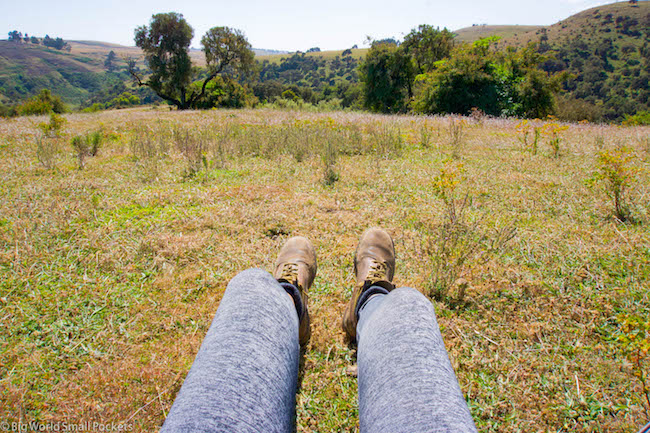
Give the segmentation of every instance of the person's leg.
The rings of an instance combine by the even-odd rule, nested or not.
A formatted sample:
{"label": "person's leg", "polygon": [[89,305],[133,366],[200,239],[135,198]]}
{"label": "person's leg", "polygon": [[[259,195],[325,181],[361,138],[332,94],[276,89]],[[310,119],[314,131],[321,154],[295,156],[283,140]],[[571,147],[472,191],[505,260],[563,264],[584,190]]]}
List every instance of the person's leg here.
{"label": "person's leg", "polygon": [[475,426],[448,357],[437,322],[433,306],[424,295],[412,288],[399,288],[388,292],[381,287],[368,289],[368,293],[374,289],[381,294],[360,299],[362,305],[358,308],[357,343],[360,428],[362,433],[392,432],[476,432]]}
{"label": "person's leg", "polygon": [[295,398],[299,361],[299,321],[294,303],[283,287],[268,273],[259,269],[250,269],[239,274],[229,283],[209,330],[161,431],[166,433],[175,432],[291,432],[295,425]]}

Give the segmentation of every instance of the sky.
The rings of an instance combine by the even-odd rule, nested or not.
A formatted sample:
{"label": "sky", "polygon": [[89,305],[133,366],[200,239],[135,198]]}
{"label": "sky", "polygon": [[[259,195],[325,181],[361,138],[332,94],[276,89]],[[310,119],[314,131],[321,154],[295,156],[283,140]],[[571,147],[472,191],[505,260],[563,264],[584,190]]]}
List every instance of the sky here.
{"label": "sky", "polygon": [[402,39],[411,29],[423,24],[455,30],[475,24],[493,24],[550,25],[585,9],[613,2],[597,0],[470,0],[460,1],[438,0],[322,0],[315,2],[307,0],[216,0],[206,1],[184,0],[119,0],[98,2],[91,0],[32,0],[25,2],[8,0],[1,6],[0,29],[5,40],[9,31],[15,30],[37,36],[61,37],[66,40],[92,40],[134,46],[133,36],[135,27],[148,24],[153,14],[172,11],[181,13],[194,30],[193,47],[200,48],[200,37],[209,29],[216,26],[226,26],[242,30],[254,48],[295,51],[318,47],[324,50],[346,49],[354,45],[365,46],[367,36],[376,39],[391,37]]}

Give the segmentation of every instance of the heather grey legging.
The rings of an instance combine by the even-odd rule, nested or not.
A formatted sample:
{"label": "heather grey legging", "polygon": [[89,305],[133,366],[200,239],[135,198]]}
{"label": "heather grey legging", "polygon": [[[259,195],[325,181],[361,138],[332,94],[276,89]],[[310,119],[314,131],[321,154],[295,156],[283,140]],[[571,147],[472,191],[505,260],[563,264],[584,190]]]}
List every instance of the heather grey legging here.
{"label": "heather grey legging", "polygon": [[[295,431],[295,397],[299,364],[298,319],[293,301],[271,275],[259,269],[250,269],[239,274],[229,283],[211,326],[162,428],[162,432],[288,432]],[[475,428],[444,347],[431,303],[415,289],[399,288],[386,295],[378,295],[367,301],[360,313],[358,354],[360,426],[362,432],[476,432]]]}

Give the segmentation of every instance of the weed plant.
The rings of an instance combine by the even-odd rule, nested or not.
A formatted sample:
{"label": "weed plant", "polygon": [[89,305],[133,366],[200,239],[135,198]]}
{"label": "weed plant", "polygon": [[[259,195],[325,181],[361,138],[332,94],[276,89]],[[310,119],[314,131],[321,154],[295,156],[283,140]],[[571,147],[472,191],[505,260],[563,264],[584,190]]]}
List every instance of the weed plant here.
{"label": "weed plant", "polygon": [[90,156],[96,156],[102,146],[103,138],[101,131],[95,131],[81,135],[74,136],[71,141],[71,145],[77,157],[78,165],[80,170],[84,169],[86,158]]}
{"label": "weed plant", "polygon": [[597,166],[598,170],[590,181],[600,183],[607,196],[612,200],[615,218],[622,222],[630,221],[632,217],[631,210],[631,205],[629,197],[629,190],[636,180],[638,169],[632,164],[634,157],[629,147],[619,146],[611,150],[604,150],[597,153]]}
{"label": "weed plant", "polygon": [[40,164],[47,169],[55,168],[57,157],[60,151],[59,139],[62,132],[63,127],[66,122],[65,118],[52,112],[49,117],[49,122],[45,123],[41,123],[37,126],[41,133],[37,138],[36,143],[36,157]]}

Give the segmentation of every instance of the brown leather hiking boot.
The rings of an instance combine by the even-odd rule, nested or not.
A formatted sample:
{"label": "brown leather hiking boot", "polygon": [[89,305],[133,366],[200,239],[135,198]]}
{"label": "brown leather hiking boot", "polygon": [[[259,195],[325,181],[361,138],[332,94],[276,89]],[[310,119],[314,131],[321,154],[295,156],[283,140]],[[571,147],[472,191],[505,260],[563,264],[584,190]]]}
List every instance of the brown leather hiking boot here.
{"label": "brown leather hiking boot", "polygon": [[380,286],[391,292],[395,287],[392,283],[395,267],[395,257],[394,246],[391,236],[381,228],[370,228],[362,235],[355,253],[354,264],[356,283],[350,301],[347,305],[343,317],[342,326],[350,343],[356,343],[356,328],[358,319],[356,310],[359,299],[362,293],[371,286]]}
{"label": "brown leather hiking boot", "polygon": [[302,306],[297,306],[297,310],[302,310],[302,315],[299,326],[299,341],[301,346],[305,346],[308,342],[311,334],[308,307],[308,292],[312,284],[316,274],[317,268],[316,253],[312,244],[307,238],[301,237],[293,237],[286,241],[279,253],[273,275],[279,282],[287,282],[294,285],[298,290],[300,294],[302,302]]}

